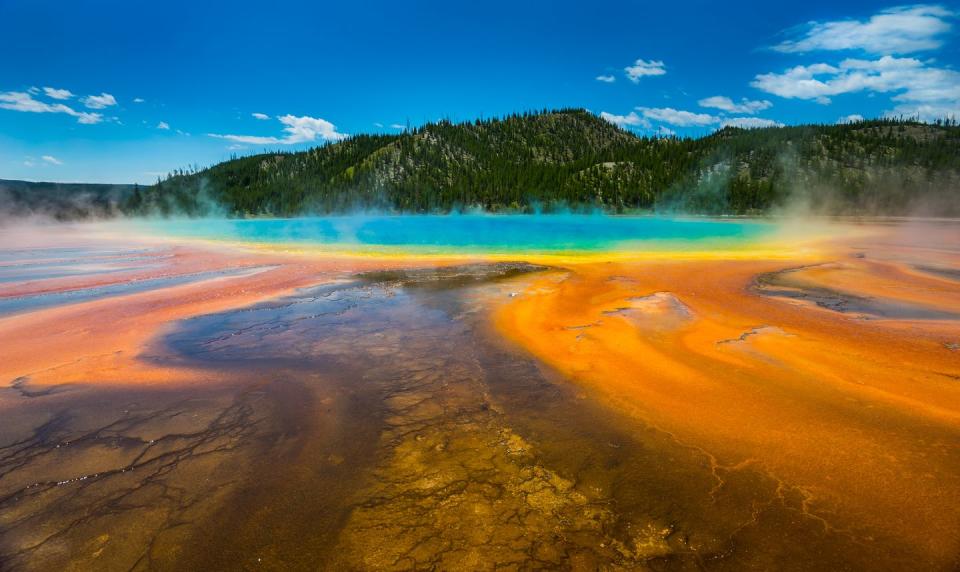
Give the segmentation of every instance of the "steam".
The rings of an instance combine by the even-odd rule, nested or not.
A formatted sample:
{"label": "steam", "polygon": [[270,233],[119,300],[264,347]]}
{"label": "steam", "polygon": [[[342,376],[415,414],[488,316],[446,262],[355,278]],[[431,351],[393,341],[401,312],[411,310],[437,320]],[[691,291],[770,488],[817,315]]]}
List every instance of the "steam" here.
{"label": "steam", "polygon": [[781,217],[832,216],[953,218],[960,217],[960,173],[952,171],[938,171],[927,174],[917,167],[872,167],[853,170],[848,176],[854,178],[852,190],[839,188],[830,180],[799,168],[794,156],[784,155],[779,160],[787,165],[787,172],[793,175],[788,179],[787,192],[783,200],[771,211],[771,215]]}
{"label": "steam", "polygon": [[[790,147],[773,156],[768,168],[759,173],[751,172],[752,166],[737,164],[735,159],[716,156],[709,158],[693,175],[678,182],[658,197],[655,206],[656,213],[675,215],[680,214],[718,215],[737,214],[781,218],[818,216],[911,217],[960,218],[960,172],[948,169],[935,170],[917,166],[880,166],[820,164],[804,163]],[[752,192],[769,194],[764,199],[770,206],[766,209],[752,208],[741,203]],[[740,197],[735,194],[739,184]]]}
{"label": "steam", "polygon": [[225,218],[231,214],[220,201],[216,199],[207,178],[203,176],[198,176],[195,187],[179,188],[170,188],[171,181],[159,181],[155,186],[135,188],[123,203],[126,215],[141,218],[175,218],[179,217],[202,218]]}
{"label": "steam", "polygon": [[65,222],[75,220],[108,219],[122,216],[120,205],[125,192],[125,186],[99,185],[79,185],[40,183],[27,183],[15,181],[0,181],[0,225],[8,225],[17,220],[41,220]]}

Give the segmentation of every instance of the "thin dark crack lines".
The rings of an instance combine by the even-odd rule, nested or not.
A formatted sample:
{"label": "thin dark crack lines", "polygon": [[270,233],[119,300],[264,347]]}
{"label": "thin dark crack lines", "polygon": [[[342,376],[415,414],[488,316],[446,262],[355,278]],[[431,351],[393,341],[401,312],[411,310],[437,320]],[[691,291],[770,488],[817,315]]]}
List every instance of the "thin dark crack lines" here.
{"label": "thin dark crack lines", "polygon": [[[17,560],[35,551],[50,542],[67,536],[79,527],[111,514],[116,515],[140,508],[138,503],[129,504],[125,501],[148,487],[158,487],[160,492],[155,497],[171,505],[171,515],[180,514],[192,504],[182,502],[187,491],[165,483],[164,478],[187,460],[196,460],[205,456],[235,451],[255,431],[258,422],[252,418],[254,411],[247,395],[241,395],[237,400],[214,418],[203,430],[185,433],[170,433],[149,441],[130,437],[131,442],[146,444],[145,449],[132,461],[120,467],[89,475],[80,475],[64,481],[32,483],[0,499],[0,507],[9,507],[13,503],[24,502],[38,494],[59,487],[70,486],[70,494],[52,507],[41,508],[39,513],[32,511],[20,518],[6,523],[0,530],[0,537],[29,521],[41,518],[49,511],[62,511],[75,498],[80,498],[88,488],[124,474],[143,472],[147,473],[136,478],[132,486],[124,486],[99,498],[92,506],[85,504],[81,516],[68,519],[53,533],[12,553],[0,554],[0,562]],[[153,420],[158,416],[175,416],[179,414],[169,408],[150,416],[134,419],[121,419],[105,425],[71,441],[73,445],[96,444],[108,433],[122,426],[128,430]],[[150,451],[166,442],[174,442],[178,446],[155,456],[144,458]],[[48,445],[43,452],[50,453],[60,445]],[[106,435],[107,439],[117,439],[112,435]],[[222,482],[218,488],[228,485]]]}

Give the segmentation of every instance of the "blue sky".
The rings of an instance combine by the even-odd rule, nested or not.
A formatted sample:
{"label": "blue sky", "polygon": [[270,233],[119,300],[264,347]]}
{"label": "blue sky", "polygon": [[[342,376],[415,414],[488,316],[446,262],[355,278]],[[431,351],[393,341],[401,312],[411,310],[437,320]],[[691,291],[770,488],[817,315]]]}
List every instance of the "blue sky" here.
{"label": "blue sky", "polygon": [[177,2],[0,0],[0,178],[58,181],[149,183],[172,169],[216,163],[231,156],[273,149],[302,149],[361,132],[396,132],[404,127],[442,118],[465,120],[541,108],[583,107],[638,133],[700,135],[730,123],[744,126],[839,121],[852,116],[915,115],[925,119],[960,114],[960,42],[957,37],[959,5],[820,1],[786,2],[480,2]]}

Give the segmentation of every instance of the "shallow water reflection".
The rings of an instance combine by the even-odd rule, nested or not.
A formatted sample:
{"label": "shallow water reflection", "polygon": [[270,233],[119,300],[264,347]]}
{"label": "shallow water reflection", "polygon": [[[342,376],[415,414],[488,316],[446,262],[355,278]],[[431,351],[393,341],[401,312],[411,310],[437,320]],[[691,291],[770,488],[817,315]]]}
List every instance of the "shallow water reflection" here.
{"label": "shallow water reflection", "polygon": [[156,366],[228,372],[233,382],[151,390],[77,385],[42,388],[20,379],[1,397],[18,403],[0,429],[0,564],[13,570],[90,569],[486,569],[494,567],[592,569],[776,569],[902,568],[910,563],[910,553],[888,544],[881,555],[807,510],[805,494],[750,464],[722,468],[709,453],[604,408],[588,391],[574,386],[499,339],[486,320],[490,308],[513,297],[533,275],[565,273],[532,265],[503,263],[450,268],[368,273],[306,289],[268,303],[184,320],[139,359]]}

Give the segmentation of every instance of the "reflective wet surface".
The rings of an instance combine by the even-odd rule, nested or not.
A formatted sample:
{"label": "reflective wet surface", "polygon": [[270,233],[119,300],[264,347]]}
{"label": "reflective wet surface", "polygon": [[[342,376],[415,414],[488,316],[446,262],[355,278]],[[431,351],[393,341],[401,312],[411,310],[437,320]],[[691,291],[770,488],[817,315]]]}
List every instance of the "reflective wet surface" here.
{"label": "reflective wet surface", "polygon": [[[560,265],[480,261],[426,264],[403,261],[312,266],[298,258],[232,258],[211,269],[266,268],[260,272],[212,276],[83,302],[68,299],[0,319],[6,387],[0,395],[0,570],[406,570],[410,569],[743,570],[947,570],[958,565],[960,466],[955,394],[960,355],[950,348],[959,286],[948,276],[921,271],[903,283],[901,260],[875,262],[868,250],[864,259],[844,254],[826,260],[742,262]],[[867,350],[843,343],[857,333],[882,352],[903,343],[911,364],[857,366]],[[892,505],[909,527],[925,519],[927,527],[910,534],[881,518]],[[165,274],[195,276],[195,253]],[[27,355],[12,348],[41,347],[45,339],[51,355]],[[815,367],[817,353],[830,343],[840,351]],[[922,263],[953,269],[953,253]],[[833,375],[858,380],[863,386],[835,388]],[[938,314],[888,314],[905,306]],[[177,258],[180,254],[160,247],[148,256]],[[891,372],[913,381],[901,391]],[[680,288],[676,280],[709,275]]]}

